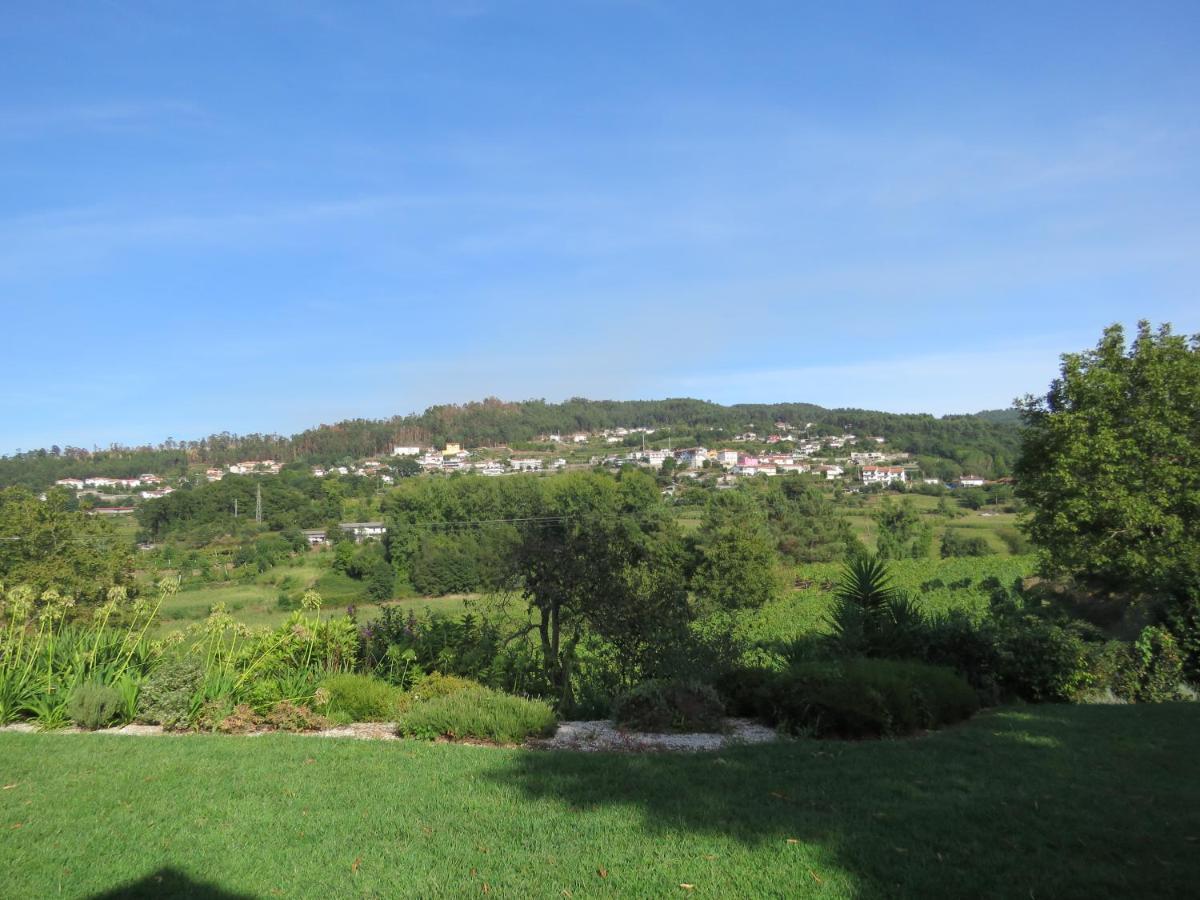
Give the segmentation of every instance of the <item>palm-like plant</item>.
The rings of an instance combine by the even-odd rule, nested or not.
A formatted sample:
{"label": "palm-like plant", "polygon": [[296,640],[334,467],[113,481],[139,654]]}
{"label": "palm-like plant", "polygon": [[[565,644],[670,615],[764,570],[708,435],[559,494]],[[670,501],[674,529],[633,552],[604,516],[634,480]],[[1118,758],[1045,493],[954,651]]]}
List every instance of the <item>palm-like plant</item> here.
{"label": "palm-like plant", "polygon": [[888,656],[912,656],[916,637],[924,620],[921,611],[909,597],[894,587],[886,562],[876,556],[860,556],[852,559],[846,564],[835,592],[835,604],[828,620],[833,638],[843,651],[852,654]]}

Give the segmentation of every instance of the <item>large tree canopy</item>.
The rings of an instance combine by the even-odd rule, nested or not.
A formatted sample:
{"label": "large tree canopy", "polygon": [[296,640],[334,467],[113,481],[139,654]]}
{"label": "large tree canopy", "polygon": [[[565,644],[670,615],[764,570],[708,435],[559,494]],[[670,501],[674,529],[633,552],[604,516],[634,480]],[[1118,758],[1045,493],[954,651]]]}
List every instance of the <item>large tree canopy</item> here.
{"label": "large tree canopy", "polygon": [[52,589],[83,602],[100,602],[110,586],[127,584],[131,579],[133,566],[131,545],[114,532],[111,522],[69,509],[67,492],[53,489],[43,501],[23,488],[0,489],[0,583],[8,586],[29,585],[39,592]]}
{"label": "large tree canopy", "polygon": [[1044,397],[1029,397],[1021,404],[1026,428],[1017,467],[1018,493],[1030,506],[1029,533],[1043,551],[1048,572],[1071,575],[1095,588],[1134,595],[1178,594],[1200,589],[1200,338],[1174,335],[1168,324],[1153,332],[1148,322],[1141,322],[1131,347],[1119,325],[1108,328],[1095,350],[1062,356],[1061,373]]}

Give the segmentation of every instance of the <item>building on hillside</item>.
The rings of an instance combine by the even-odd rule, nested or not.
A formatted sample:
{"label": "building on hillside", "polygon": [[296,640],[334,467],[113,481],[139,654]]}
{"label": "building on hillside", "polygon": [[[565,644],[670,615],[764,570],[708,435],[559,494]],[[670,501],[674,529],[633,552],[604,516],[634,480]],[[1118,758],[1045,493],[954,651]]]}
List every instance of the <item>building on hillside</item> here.
{"label": "building on hillside", "polygon": [[724,467],[730,467],[738,464],[738,451],[729,449],[723,449],[716,452],[715,456],[717,463]]}
{"label": "building on hillside", "polygon": [[572,441],[575,443],[587,443],[589,439],[589,435],[584,432],[577,432],[572,435]]}
{"label": "building on hillside", "polygon": [[522,472],[523,471],[541,471],[543,467],[543,460],[539,458],[514,458],[509,459],[509,464],[514,471]]}
{"label": "building on hillside", "polygon": [[386,535],[387,529],[383,522],[354,522],[350,523],[341,523],[338,528],[352,535],[358,544],[370,539],[379,539]]}
{"label": "building on hillside", "polygon": [[861,481],[865,484],[889,484],[895,482],[907,482],[907,474],[902,466],[862,466],[861,473]]}
{"label": "building on hillside", "polygon": [[700,468],[709,458],[709,451],[703,447],[695,447],[693,448],[687,448],[676,451],[675,456],[677,463],[682,466],[693,468]]}
{"label": "building on hillside", "polygon": [[133,513],[135,509],[133,506],[106,506],[104,507],[96,507],[90,512],[94,515],[105,516],[128,515]]}
{"label": "building on hillside", "polygon": [[321,466],[313,466],[311,470],[312,476],[318,478],[324,478],[327,473],[325,468]]}
{"label": "building on hillside", "polygon": [[883,461],[885,457],[883,453],[877,452],[852,452],[850,455],[851,462],[858,465],[871,465]]}
{"label": "building on hillside", "polygon": [[494,477],[505,474],[507,470],[500,462],[494,460],[491,460],[479,463],[476,463],[474,467],[479,473],[485,476]]}
{"label": "building on hillside", "polygon": [[646,451],[643,455],[642,459],[644,463],[654,468],[660,468],[668,457],[674,458],[670,451],[659,449]]}
{"label": "building on hillside", "polygon": [[443,456],[453,456],[458,454],[463,451],[460,442],[447,442],[443,451]]}
{"label": "building on hillside", "polygon": [[219,468],[208,468],[205,473],[205,477],[208,482],[214,482],[222,480],[225,474],[224,470]]}
{"label": "building on hillside", "polygon": [[942,481],[937,478],[929,478],[927,477],[922,479],[922,483],[928,485],[942,485]]}
{"label": "building on hillside", "polygon": [[824,475],[826,480],[832,480],[840,478],[844,475],[844,471],[842,467],[838,465],[819,465],[815,467],[814,472]]}
{"label": "building on hillside", "polygon": [[76,478],[63,478],[55,481],[55,485],[73,490],[82,490],[85,486],[84,480]]}
{"label": "building on hillside", "polygon": [[327,537],[326,530],[322,528],[316,529],[303,529],[301,532],[310,547],[323,544],[327,542]]}
{"label": "building on hillside", "polygon": [[419,456],[421,453],[421,448],[414,446],[394,446],[392,450],[392,456]]}
{"label": "building on hillside", "polygon": [[986,483],[985,479],[976,475],[963,475],[958,482],[959,487],[983,487]]}

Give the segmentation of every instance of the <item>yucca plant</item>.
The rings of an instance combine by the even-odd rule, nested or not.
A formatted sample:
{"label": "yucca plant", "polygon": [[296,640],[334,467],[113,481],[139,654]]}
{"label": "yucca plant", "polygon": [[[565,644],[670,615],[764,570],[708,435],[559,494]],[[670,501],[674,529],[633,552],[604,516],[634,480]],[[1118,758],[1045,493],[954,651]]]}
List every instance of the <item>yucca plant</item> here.
{"label": "yucca plant", "polygon": [[860,556],[852,559],[844,567],[840,581],[835,591],[835,603],[828,619],[832,639],[840,650],[849,655],[906,657],[916,655],[926,619],[914,600],[894,587],[886,562],[877,556]]}

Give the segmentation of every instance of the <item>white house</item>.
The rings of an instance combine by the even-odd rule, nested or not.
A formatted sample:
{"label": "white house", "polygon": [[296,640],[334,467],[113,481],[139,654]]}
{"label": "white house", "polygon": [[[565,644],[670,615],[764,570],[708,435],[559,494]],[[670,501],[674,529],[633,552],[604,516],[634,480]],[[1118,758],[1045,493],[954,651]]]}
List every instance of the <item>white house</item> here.
{"label": "white house", "polygon": [[814,471],[825,476],[826,480],[832,480],[844,476],[844,471],[842,467],[837,465],[818,465]]}
{"label": "white house", "polygon": [[392,452],[392,456],[419,456],[421,453],[421,448],[414,446],[394,446]]}
{"label": "white house", "polygon": [[577,432],[572,435],[572,441],[575,443],[587,443],[589,439],[589,434],[582,432]]}
{"label": "white house", "polygon": [[57,479],[54,485],[74,490],[80,490],[84,488],[85,483],[82,479],[72,478]]}
{"label": "white house", "polygon": [[864,484],[888,484],[894,482],[907,482],[907,475],[903,467],[897,466],[863,466],[861,470],[861,479]]}
{"label": "white house", "polygon": [[672,455],[668,450],[648,450],[642,457],[645,463],[655,468],[661,467],[667,458]]}
{"label": "white house", "polygon": [[511,458],[509,461],[510,466],[516,471],[540,471],[543,467],[543,460],[536,458]]}
{"label": "white house", "polygon": [[730,467],[738,464],[738,451],[727,449],[717,451],[716,456],[717,462],[724,467]]}
{"label": "white house", "polygon": [[942,481],[937,478],[923,478],[922,482],[927,485],[941,485]]}
{"label": "white house", "polygon": [[852,452],[850,455],[851,462],[860,465],[881,462],[884,458],[884,454],[879,452]]}
{"label": "white house", "polygon": [[701,447],[683,449],[676,452],[676,460],[681,465],[699,469],[709,457],[709,451],[705,448]]}
{"label": "white house", "polygon": [[361,543],[365,540],[382,538],[388,532],[384,522],[357,522],[355,523],[343,523],[339,524],[340,529],[353,535],[356,542]]}
{"label": "white house", "polygon": [[983,487],[986,482],[982,477],[974,475],[963,475],[959,480],[958,484],[962,487]]}

